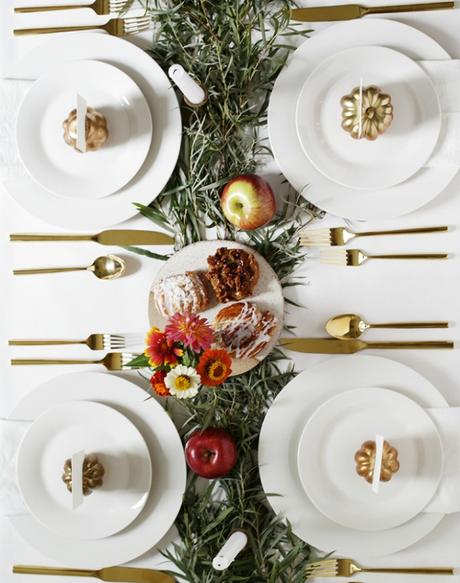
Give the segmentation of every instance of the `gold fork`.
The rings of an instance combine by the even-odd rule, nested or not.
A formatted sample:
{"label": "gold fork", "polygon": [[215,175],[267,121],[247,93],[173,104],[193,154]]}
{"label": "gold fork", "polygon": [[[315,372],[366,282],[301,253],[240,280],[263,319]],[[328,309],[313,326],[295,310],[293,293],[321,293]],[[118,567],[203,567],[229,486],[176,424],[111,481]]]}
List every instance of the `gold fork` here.
{"label": "gold fork", "polygon": [[85,339],[81,340],[9,340],[8,344],[11,346],[32,346],[55,345],[73,345],[84,344],[94,351],[107,350],[119,350],[125,348],[127,343],[125,336],[113,334],[99,334],[92,334]]}
{"label": "gold fork", "polygon": [[64,5],[46,6],[17,7],[13,10],[17,13],[28,13],[63,10],[87,8],[92,9],[97,15],[107,15],[113,13],[120,12],[126,4],[127,0],[96,0],[92,3],[88,4]]}
{"label": "gold fork", "polygon": [[447,232],[449,228],[448,226],[412,228],[397,230],[386,230],[370,231],[354,232],[346,228],[342,227],[323,228],[311,230],[304,229],[300,235],[301,246],[340,246],[344,245],[354,238],[359,237],[390,235],[416,234],[427,233]]}
{"label": "gold fork", "polygon": [[306,577],[349,577],[357,573],[365,572],[370,573],[417,574],[446,575],[454,575],[454,568],[431,567],[417,568],[363,568],[354,563],[349,559],[327,559],[325,560],[311,563],[306,565],[305,572]]}
{"label": "gold fork", "polygon": [[328,264],[342,266],[359,266],[367,260],[370,259],[387,259],[406,260],[411,259],[418,260],[429,259],[427,260],[435,259],[435,260],[448,258],[448,254],[397,254],[377,255],[365,254],[362,250],[356,249],[345,250],[339,249],[329,250],[320,252],[320,262],[323,264]]}
{"label": "gold fork", "polygon": [[19,36],[37,34],[44,34],[60,32],[80,31],[89,30],[104,30],[114,36],[120,37],[141,32],[148,29],[151,21],[149,16],[140,16],[142,17],[119,18],[113,18],[103,25],[69,26],[40,28],[14,29],[14,35]]}
{"label": "gold fork", "polygon": [[11,359],[11,365],[67,365],[80,364],[84,365],[97,364],[102,364],[108,371],[120,371],[127,367],[128,363],[138,355],[130,353],[110,352],[105,355],[102,359],[96,360],[64,359]]}

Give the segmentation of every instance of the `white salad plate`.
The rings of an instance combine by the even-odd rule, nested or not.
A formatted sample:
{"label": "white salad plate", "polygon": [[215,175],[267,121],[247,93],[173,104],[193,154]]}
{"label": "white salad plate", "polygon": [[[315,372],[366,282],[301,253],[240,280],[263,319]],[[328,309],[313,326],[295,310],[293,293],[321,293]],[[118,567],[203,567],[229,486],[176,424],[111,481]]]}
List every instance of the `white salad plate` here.
{"label": "white salad plate", "polygon": [[73,401],[92,401],[112,407],[132,421],[143,436],[149,450],[154,477],[148,498],[144,508],[133,522],[125,528],[109,537],[92,540],[80,540],[59,536],[44,526],[31,514],[9,516],[11,523],[22,538],[44,555],[62,564],[79,568],[99,569],[105,566],[125,563],[145,553],[161,540],[173,524],[181,505],[186,482],[186,466],[182,444],[178,433],[170,417],[156,400],[147,398],[147,393],[138,386],[113,374],[101,373],[72,373],[53,378],[26,395],[11,413],[11,418],[32,421],[52,406]]}
{"label": "white salad plate", "polygon": [[[84,60],[57,64],[35,82],[27,93],[18,111],[16,136],[19,155],[27,171],[40,185],[54,194],[80,198],[100,198],[117,191],[133,178],[144,162],[149,150],[152,137],[152,118],[145,98],[136,83],[124,72],[109,64],[97,61]],[[88,105],[104,115],[107,121],[108,139],[100,149],[95,151],[79,152],[65,142],[63,124],[72,110],[76,108],[77,94],[82,95]]]}
{"label": "white salad plate", "polygon": [[[359,46],[337,53],[319,64],[304,83],[297,102],[296,121],[298,136],[305,153],[316,168],[327,177],[337,183],[350,188],[371,190],[388,188],[405,180],[417,172],[428,160],[434,149],[439,137],[441,126],[441,111],[438,96],[429,77],[416,62],[398,51],[378,46]],[[375,140],[355,139],[341,127],[342,117],[341,98],[360,85],[360,80],[365,86],[376,85],[383,92],[390,95],[393,107],[393,120],[389,128]]]}
{"label": "white salad plate", "polygon": [[425,205],[446,188],[459,169],[454,167],[431,167],[425,166],[405,181],[390,188],[369,190],[347,188],[339,185],[320,173],[304,153],[297,134],[296,119],[296,107],[298,98],[306,79],[321,62],[340,51],[359,46],[382,45],[400,52],[415,60],[441,60],[450,58],[448,53],[434,40],[424,33],[410,26],[394,21],[379,18],[352,21],[337,24],[315,34],[301,45],[291,56],[286,66],[277,79],[271,95],[268,114],[268,126],[271,145],[276,160],[281,171],[295,189],[300,192],[312,203],[331,214],[355,220],[383,220],[405,215]]}
{"label": "white salad plate", "polygon": [[[443,463],[443,451],[441,439],[434,422],[427,412],[417,403],[399,392],[380,388],[362,388],[341,393],[329,399],[315,411],[307,422],[299,442],[298,455],[299,475],[307,495],[320,512],[332,520],[348,528],[371,531],[391,529],[408,521],[422,511],[435,494],[441,478]],[[385,440],[397,449],[400,468],[387,483],[381,481],[378,494],[373,491],[371,485],[362,477],[357,474],[354,455],[365,441],[374,440],[377,434],[384,436]]]}
{"label": "white salad plate", "polygon": [[70,205],[69,198],[56,196],[35,182],[24,172],[24,179],[15,178],[4,183],[7,190],[16,201],[34,216],[48,223],[67,229],[84,231],[99,230],[123,222],[138,213],[134,203],[148,205],[163,190],[175,167],[180,148],[182,127],[180,111],[176,95],[166,74],[150,55],[130,42],[104,33],[93,32],[54,36],[46,39],[23,58],[14,68],[14,76],[34,80],[45,74],[52,67],[65,62],[85,59],[96,60],[113,65],[128,75],[139,88],[147,101],[154,125],[150,147],[144,163],[139,171],[125,186],[110,196],[98,199],[73,197]]}
{"label": "white salad plate", "polygon": [[410,368],[392,360],[373,356],[353,355],[324,360],[299,374],[278,395],[267,413],[261,429],[259,445],[259,469],[263,487],[275,512],[289,521],[295,534],[313,546],[326,552],[334,551],[344,556],[359,557],[383,556],[403,549],[419,541],[436,527],[444,516],[439,513],[421,513],[403,524],[387,530],[375,531],[363,531],[345,527],[331,520],[319,511],[304,491],[299,475],[297,455],[299,443],[306,421],[326,400],[343,392],[361,387],[379,387],[396,391],[412,399],[422,407],[448,407],[445,399],[429,381]]}
{"label": "white salad plate", "polygon": [[[34,421],[26,433],[20,445],[17,460],[17,479],[22,496],[30,512],[46,527],[62,537],[88,540],[108,537],[126,527],[139,515],[148,498],[152,477],[152,469],[148,448],[140,432],[130,420],[115,409],[95,402],[75,401],[54,406],[43,413]],[[83,502],[78,508],[72,509],[72,495],[62,480],[64,462],[81,449],[87,454],[96,454],[104,469],[103,485],[84,498]]]}
{"label": "white salad plate", "polygon": [[[212,255],[221,247],[242,249],[255,256],[259,267],[259,278],[252,295],[244,300],[256,304],[261,311],[269,310],[277,319],[276,327],[267,344],[254,358],[234,359],[232,363],[232,376],[243,373],[253,368],[271,352],[276,345],[279,336],[283,328],[284,310],[284,299],[280,282],[276,274],[264,257],[249,247],[238,242],[221,240],[198,242],[185,247],[171,257],[158,271],[152,284],[149,295],[148,306],[149,320],[151,325],[163,329],[167,320],[160,312],[157,307],[152,289],[156,282],[163,278],[173,275],[182,274],[188,271],[196,271],[204,273],[208,270],[207,258]],[[235,302],[230,302],[223,304],[217,303],[215,299],[211,299],[209,307],[199,314],[211,323],[219,310]]]}

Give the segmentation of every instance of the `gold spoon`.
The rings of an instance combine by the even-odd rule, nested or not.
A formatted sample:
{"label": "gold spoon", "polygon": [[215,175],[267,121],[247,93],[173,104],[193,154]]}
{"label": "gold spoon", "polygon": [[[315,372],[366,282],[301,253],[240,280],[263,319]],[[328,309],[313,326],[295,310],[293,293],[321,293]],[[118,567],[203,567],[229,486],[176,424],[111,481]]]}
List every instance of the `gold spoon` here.
{"label": "gold spoon", "polygon": [[371,324],[365,321],[361,316],[354,314],[344,314],[330,318],[327,322],[325,328],[330,336],[341,339],[355,339],[360,337],[364,332],[370,328],[396,328],[400,329],[419,328],[448,328],[449,322],[437,322],[387,323]]}
{"label": "gold spoon", "polygon": [[45,268],[33,269],[21,269],[12,271],[14,275],[20,275],[35,274],[64,272],[75,271],[90,271],[98,278],[104,280],[111,280],[119,277],[125,272],[126,266],[125,261],[116,255],[99,256],[90,266],[74,267]]}

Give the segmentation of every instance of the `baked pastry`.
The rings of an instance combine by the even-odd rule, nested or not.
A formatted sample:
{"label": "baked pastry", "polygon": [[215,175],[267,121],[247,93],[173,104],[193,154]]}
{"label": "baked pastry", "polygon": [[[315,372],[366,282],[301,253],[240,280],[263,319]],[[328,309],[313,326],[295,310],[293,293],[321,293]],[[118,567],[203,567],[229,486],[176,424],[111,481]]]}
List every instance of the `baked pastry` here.
{"label": "baked pastry", "polygon": [[169,317],[177,313],[182,313],[186,311],[197,313],[207,309],[209,302],[209,296],[204,277],[198,272],[185,272],[187,273],[172,275],[164,278],[155,283],[152,290],[156,304],[163,317]]}
{"label": "baked pastry", "polygon": [[231,248],[223,247],[218,249],[214,255],[208,257],[208,262],[209,270],[207,275],[216,296],[219,302],[224,303],[235,300],[241,300],[252,295],[259,278],[259,265],[254,255],[240,248]]}
{"label": "baked pastry", "polygon": [[213,326],[215,331],[216,341],[221,347],[226,349],[232,357],[238,359],[255,357],[268,345],[271,340],[277,324],[276,317],[269,311],[262,312],[253,302],[238,302],[222,308],[216,315]]}
{"label": "baked pastry", "polygon": [[[104,115],[91,107],[87,107],[85,126],[86,147],[87,151],[94,151],[100,148],[104,145],[108,138],[109,133],[107,125],[107,121]],[[73,109],[69,114],[67,118],[63,123],[64,133],[64,141],[78,151],[77,144],[77,110]]]}
{"label": "baked pastry", "polygon": [[[372,483],[375,463],[376,445],[375,441],[367,441],[362,444],[360,448],[355,454],[356,470],[359,475],[365,478],[367,482]],[[384,440],[382,462],[381,467],[380,480],[384,482],[390,481],[393,475],[399,470],[400,466],[398,459],[398,450]]]}

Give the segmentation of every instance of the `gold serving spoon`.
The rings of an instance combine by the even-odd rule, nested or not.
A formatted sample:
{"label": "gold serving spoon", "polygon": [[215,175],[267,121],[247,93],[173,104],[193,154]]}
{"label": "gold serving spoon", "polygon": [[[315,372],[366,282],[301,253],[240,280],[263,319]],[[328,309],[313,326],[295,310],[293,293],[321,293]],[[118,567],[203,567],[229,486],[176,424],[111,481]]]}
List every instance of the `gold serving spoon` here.
{"label": "gold serving spoon", "polygon": [[99,256],[90,266],[74,267],[43,268],[33,269],[20,269],[12,271],[14,275],[40,274],[47,273],[54,273],[76,271],[90,271],[98,278],[104,280],[109,280],[118,278],[125,272],[126,266],[125,261],[116,255]]}
{"label": "gold serving spoon", "polygon": [[358,338],[367,330],[371,328],[384,328],[405,329],[420,328],[418,329],[437,328],[449,328],[449,322],[410,322],[382,323],[372,324],[367,322],[360,316],[356,314],[342,314],[330,318],[327,322],[325,328],[330,336],[340,339],[354,339]]}

